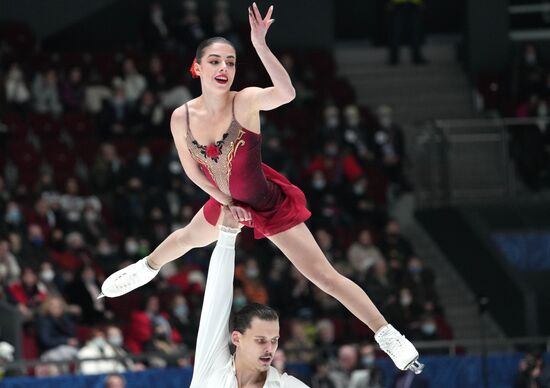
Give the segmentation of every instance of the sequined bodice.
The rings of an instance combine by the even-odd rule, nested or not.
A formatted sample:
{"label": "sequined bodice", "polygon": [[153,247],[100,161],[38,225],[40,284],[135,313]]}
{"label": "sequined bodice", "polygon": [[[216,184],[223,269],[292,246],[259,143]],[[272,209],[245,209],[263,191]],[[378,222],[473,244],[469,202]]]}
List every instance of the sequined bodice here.
{"label": "sequined bodice", "polygon": [[234,199],[249,205],[258,210],[269,207],[280,193],[279,189],[272,183],[266,180],[262,167],[261,156],[261,136],[242,127],[235,118],[234,111],[234,99],[233,102],[231,123],[221,140],[209,145],[203,145],[197,142],[191,132],[189,124],[189,111],[186,103],[187,117],[187,133],[186,140],[187,146],[192,156],[200,165],[202,171],[220,190]]}

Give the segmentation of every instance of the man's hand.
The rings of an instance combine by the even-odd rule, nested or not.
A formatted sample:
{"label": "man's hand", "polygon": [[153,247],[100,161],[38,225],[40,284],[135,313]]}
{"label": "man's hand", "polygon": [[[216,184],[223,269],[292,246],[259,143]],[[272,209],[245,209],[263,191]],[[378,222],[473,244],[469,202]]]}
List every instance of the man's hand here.
{"label": "man's hand", "polygon": [[242,228],[243,225],[238,222],[232,213],[230,209],[226,206],[222,206],[222,225],[226,227],[234,229],[238,229]]}

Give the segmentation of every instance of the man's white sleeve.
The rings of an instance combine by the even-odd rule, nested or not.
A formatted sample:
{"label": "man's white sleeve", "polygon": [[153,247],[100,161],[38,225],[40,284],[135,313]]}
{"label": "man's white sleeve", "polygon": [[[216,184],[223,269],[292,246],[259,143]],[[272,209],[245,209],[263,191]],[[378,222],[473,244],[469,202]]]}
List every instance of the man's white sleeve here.
{"label": "man's white sleeve", "polygon": [[234,270],[235,266],[235,240],[239,230],[229,231],[226,227],[219,231],[219,237],[211,257],[209,267],[203,304],[198,333],[193,376],[191,388],[203,388],[211,372],[225,365],[229,360],[230,356],[228,344],[229,340],[228,322],[232,305]]}

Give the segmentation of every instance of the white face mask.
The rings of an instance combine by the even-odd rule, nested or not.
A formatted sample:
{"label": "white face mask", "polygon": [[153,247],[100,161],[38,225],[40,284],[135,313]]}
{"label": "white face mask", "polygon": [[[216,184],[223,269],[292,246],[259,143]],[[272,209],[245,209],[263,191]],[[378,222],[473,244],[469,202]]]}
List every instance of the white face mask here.
{"label": "white face mask", "polygon": [[138,243],[132,240],[130,240],[126,242],[125,247],[127,254],[131,255],[135,255],[138,251],[139,248]]}
{"label": "white face mask", "polygon": [[152,157],[148,154],[140,154],[138,158],[138,163],[142,166],[146,167],[150,165],[152,161]]}
{"label": "white face mask", "polygon": [[330,116],[325,119],[325,123],[327,127],[333,129],[339,126],[339,118],[336,116]]}
{"label": "white face mask", "polygon": [[259,270],[256,268],[251,268],[246,270],[246,276],[249,278],[254,278],[258,277],[259,273]]}
{"label": "white face mask", "polygon": [[111,345],[119,347],[120,345],[121,347],[123,343],[123,339],[122,336],[118,335],[112,335],[108,337],[108,341]]}
{"label": "white face mask", "polygon": [[391,117],[386,116],[381,118],[380,119],[380,125],[384,128],[389,128],[391,126],[392,122],[392,121]]}
{"label": "white face mask", "polygon": [[40,274],[40,279],[45,282],[48,283],[54,280],[55,276],[55,274],[53,270],[49,269],[50,270],[43,270]]}
{"label": "white face mask", "polygon": [[434,322],[427,322],[422,324],[421,329],[424,334],[430,335],[434,334],[437,328]]}
{"label": "white face mask", "polygon": [[326,185],[326,181],[323,179],[314,179],[312,182],[313,189],[314,188],[318,190],[323,189]]}

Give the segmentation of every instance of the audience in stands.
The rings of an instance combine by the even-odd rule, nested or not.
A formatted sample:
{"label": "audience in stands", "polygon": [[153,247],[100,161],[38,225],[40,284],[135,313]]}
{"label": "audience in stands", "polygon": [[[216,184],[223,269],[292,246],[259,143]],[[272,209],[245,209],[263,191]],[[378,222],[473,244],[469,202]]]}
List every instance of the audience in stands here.
{"label": "audience in stands", "polygon": [[107,376],[106,377],[104,381],[104,388],[125,388],[126,386],[126,381],[124,377],[124,376],[117,374],[111,374]]}
{"label": "audience in stands", "polygon": [[526,43],[520,50],[513,65],[508,74],[502,76],[487,74],[481,75],[478,80],[477,89],[480,96],[480,108],[489,111],[495,111],[506,117],[530,118],[534,121],[515,124],[508,127],[509,132],[510,156],[514,163],[519,177],[530,190],[537,191],[550,189],[550,139],[548,106],[550,95],[550,65],[541,52],[540,47],[533,43]]}
{"label": "audience in stands", "polygon": [[[211,32],[199,14],[197,1],[185,0],[170,19],[161,2],[153,2],[144,20],[144,52],[71,53],[71,62],[64,67],[44,53],[45,66],[33,66],[28,57],[14,58],[5,69],[3,97],[8,103],[0,109],[0,122],[8,131],[0,153],[0,299],[18,307],[27,321],[25,335],[31,344],[35,340],[45,360],[109,353],[121,356],[151,350],[162,353],[168,365],[187,365],[194,349],[207,267],[208,249],[194,250],[164,269],[156,281],[122,298],[95,300],[102,277],[146,254],[171,231],[187,223],[204,202],[206,196],[185,177],[167,127],[172,110],[197,94],[197,85],[184,70],[190,64],[197,43]],[[335,67],[332,56],[316,51],[300,53],[286,52],[281,59],[293,78],[299,95],[294,103],[262,116],[265,161],[285,172],[305,190],[313,215],[310,221],[316,240],[337,269],[355,280],[402,330],[419,336],[445,338],[452,336],[434,288],[434,272],[424,267],[407,238],[401,234],[398,222],[387,217],[388,187],[397,195],[408,187],[403,168],[406,152],[401,131],[391,120],[391,109],[379,108],[377,117],[356,103],[348,81],[333,79]],[[281,311],[281,349],[276,364],[283,369],[283,353],[288,363],[311,363],[315,365],[312,387],[343,387],[353,380],[374,388],[383,382],[372,362],[373,346],[342,345],[366,340],[363,325],[349,319],[338,302],[318,290],[264,240],[254,240],[248,230],[240,237],[233,305],[236,309],[251,301],[270,304]],[[220,0],[215,2],[211,29],[236,43],[249,40],[233,28],[228,1]],[[234,86],[239,89],[266,76],[247,70]],[[110,361],[113,371],[138,370],[143,365]],[[105,386],[124,386],[124,381],[117,375],[108,376]],[[105,332],[98,329],[90,340],[82,332],[109,324]],[[104,367],[92,362],[89,370]],[[160,366],[158,357],[148,363]],[[249,58],[243,46],[242,58]]]}
{"label": "audience in stands", "polygon": [[46,361],[53,361],[70,360],[76,356],[78,352],[79,341],[76,337],[76,324],[75,320],[68,310],[64,300],[58,296],[52,296],[43,302],[42,306],[42,313],[38,318],[36,322],[37,338],[39,346],[42,352],[41,358]]}
{"label": "audience in stands", "polygon": [[[93,329],[90,338],[78,352],[77,358],[80,360],[88,359],[113,358],[117,356],[117,354],[115,350],[106,339],[103,330],[99,329]],[[120,373],[126,371],[126,369],[122,362],[118,360],[113,359],[111,360],[93,360],[80,362],[80,373],[85,374]]]}

